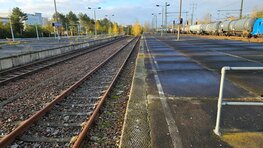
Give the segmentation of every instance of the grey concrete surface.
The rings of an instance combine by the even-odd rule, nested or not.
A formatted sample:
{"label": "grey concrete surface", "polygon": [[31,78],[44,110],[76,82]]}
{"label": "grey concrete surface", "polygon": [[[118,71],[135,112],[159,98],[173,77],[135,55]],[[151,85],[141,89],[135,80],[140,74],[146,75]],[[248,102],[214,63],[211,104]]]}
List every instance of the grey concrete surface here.
{"label": "grey concrete surface", "polygon": [[[130,97],[127,108],[125,118],[124,125],[121,138],[120,147],[126,148],[131,147],[150,147],[151,142],[150,141],[150,131],[148,118],[147,105],[147,97],[145,89],[146,85],[146,73],[144,65],[143,48],[141,48],[141,49],[137,58],[136,65],[135,73],[133,78],[132,89],[131,87]],[[144,41],[142,39],[141,43],[142,47]]]}
{"label": "grey concrete surface", "polygon": [[42,59],[53,56],[65,53],[71,51],[85,48],[89,47],[110,41],[119,37],[106,37],[108,38],[103,38],[99,39],[86,41],[84,42],[61,46],[61,45],[58,47],[45,49],[43,50],[37,50],[11,56],[4,57],[0,58],[0,70],[2,70],[25,64],[32,62],[36,60]]}
{"label": "grey concrete surface", "polygon": [[[0,58],[1,58],[9,56],[31,52],[43,50],[51,48],[55,48],[68,45],[80,43],[94,40],[94,38],[92,38],[89,36],[79,36],[74,37],[62,37],[59,42],[57,39],[49,37],[45,38],[40,38],[40,40],[38,40],[35,38],[20,38],[15,40],[20,42],[20,44],[15,44],[13,46],[11,41],[9,45],[7,40],[1,40],[0,43]],[[97,40],[98,39],[108,37],[104,35],[101,36],[98,36]]]}

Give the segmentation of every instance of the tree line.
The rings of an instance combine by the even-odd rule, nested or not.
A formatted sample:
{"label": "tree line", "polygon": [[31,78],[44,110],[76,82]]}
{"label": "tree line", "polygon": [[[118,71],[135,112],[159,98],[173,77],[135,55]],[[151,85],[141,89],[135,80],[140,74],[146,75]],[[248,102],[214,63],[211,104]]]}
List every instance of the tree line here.
{"label": "tree line", "polygon": [[[58,27],[58,31],[61,36],[66,36],[66,35],[70,36],[83,35],[94,35],[94,28],[95,26],[98,34],[105,34],[116,35],[121,34],[132,35],[136,35],[136,36],[141,34],[143,29],[139,23],[137,22],[132,25],[122,26],[115,22],[113,22],[106,18],[95,21],[95,20],[91,18],[86,14],[82,13],[76,14],[71,11],[66,14],[59,13],[53,14],[52,19],[48,21],[45,25],[41,26],[42,25],[30,25],[22,23],[28,19],[26,14],[19,8],[17,7],[12,9],[12,13],[10,14],[8,23],[4,24],[0,20],[0,38],[11,38],[11,26],[12,24],[13,31],[16,38],[27,38],[36,37],[36,27],[40,37],[49,37],[54,36],[54,28],[52,25],[53,22],[57,22],[61,23],[61,27]],[[11,25],[9,24],[11,19]]]}

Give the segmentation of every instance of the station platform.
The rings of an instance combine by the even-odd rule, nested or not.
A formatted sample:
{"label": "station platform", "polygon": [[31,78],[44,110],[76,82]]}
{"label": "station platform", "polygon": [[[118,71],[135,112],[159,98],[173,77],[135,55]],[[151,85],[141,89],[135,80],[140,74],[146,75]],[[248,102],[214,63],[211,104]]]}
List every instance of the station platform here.
{"label": "station platform", "polygon": [[[219,89],[220,77],[220,68],[222,61],[230,65],[239,62],[245,65],[261,66],[260,62],[248,62],[220,52],[217,50],[210,50],[218,45],[218,49],[222,49],[221,44],[209,43],[204,42],[205,39],[198,39],[190,37],[183,38],[179,41],[175,41],[175,37],[164,38],[148,35],[146,35],[142,38],[140,50],[137,60],[130,98],[127,109],[121,140],[120,147],[155,147],[159,148],[170,147],[181,148],[202,147],[236,147],[240,146],[251,147],[257,147],[263,144],[263,108],[256,106],[225,106],[222,112],[223,118],[221,122],[223,136],[217,136],[212,132],[215,126],[217,110],[217,101]],[[243,81],[239,83],[232,78],[237,76],[233,74],[233,76],[225,81],[225,88],[224,97],[231,100],[240,100],[246,98],[258,99],[258,95],[262,90],[255,89],[251,90],[250,83],[243,84]],[[206,48],[199,46],[193,46],[193,42],[202,45],[206,45]],[[262,73],[260,73],[255,80],[262,80]],[[257,88],[263,86],[263,84],[257,84]],[[243,79],[249,79],[244,76]]]}

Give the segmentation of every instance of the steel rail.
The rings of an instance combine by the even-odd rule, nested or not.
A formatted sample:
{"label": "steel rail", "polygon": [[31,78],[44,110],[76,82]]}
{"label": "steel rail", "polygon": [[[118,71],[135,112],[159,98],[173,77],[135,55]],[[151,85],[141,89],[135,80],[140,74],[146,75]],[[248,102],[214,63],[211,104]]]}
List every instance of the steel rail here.
{"label": "steel rail", "polygon": [[56,98],[45,106],[45,107],[38,111],[33,115],[31,117],[20,123],[20,125],[10,133],[2,138],[1,140],[0,138],[0,146],[2,147],[6,147],[15,140],[15,138],[23,133],[34,123],[40,118],[46,114],[49,111],[59,102],[74,91],[77,88],[93,74],[97,71],[104,65],[108,62],[116,55],[131,43],[136,39],[134,39],[128,43],[115,52],[111,55],[105,60],[100,64],[88,73],[75,83],[56,97],[54,97]]}
{"label": "steel rail", "polygon": [[137,38],[136,43],[132,48],[132,49],[128,55],[125,59],[125,60],[121,67],[114,78],[110,85],[102,97],[95,109],[91,116],[88,118],[86,124],[85,124],[83,129],[77,138],[73,146],[73,148],[79,148],[83,140],[87,134],[89,130],[93,124],[100,110],[108,95],[114,85],[116,81],[123,69],[132,53],[138,44],[140,40],[140,38]]}
{"label": "steel rail", "polygon": [[[46,58],[40,61],[38,61],[21,66],[7,70],[6,70],[2,72],[0,70],[0,79],[1,77],[6,77],[10,76],[8,74],[16,72],[22,71],[22,73],[21,73],[17,75],[11,75],[14,76],[3,80],[0,80],[0,85],[2,85],[13,80],[26,76],[41,70],[58,64],[63,62],[80,56],[94,51],[107,46],[118,41],[120,41],[120,38],[117,39],[109,42],[107,42],[98,46],[94,46],[87,48],[80,49],[75,51],[66,53],[62,55],[55,56],[49,57],[51,58]],[[34,66],[42,66],[23,73],[23,70],[26,71],[27,69],[25,68],[31,68]],[[92,49],[90,50],[84,51],[87,49]],[[45,62],[50,62],[49,64]],[[5,73],[6,73],[6,75],[2,75]],[[60,60],[57,58],[61,58]],[[72,55],[73,54],[75,55]],[[46,66],[43,66],[44,65]]]}

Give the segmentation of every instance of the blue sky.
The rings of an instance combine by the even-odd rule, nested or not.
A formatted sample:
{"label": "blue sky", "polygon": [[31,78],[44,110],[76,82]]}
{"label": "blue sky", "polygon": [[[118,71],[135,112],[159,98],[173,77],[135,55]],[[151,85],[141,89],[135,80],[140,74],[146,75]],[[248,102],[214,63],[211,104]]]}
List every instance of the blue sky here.
{"label": "blue sky", "polygon": [[[91,10],[87,9],[87,7],[102,7],[102,9],[97,11],[98,18],[103,18],[107,15],[112,15],[112,14],[116,15],[110,19],[124,25],[133,23],[138,20],[141,23],[147,22],[151,23],[152,19],[152,13],[157,13],[161,12],[161,8],[154,6],[157,4],[164,5],[165,2],[167,2],[172,5],[168,8],[168,12],[177,12],[179,9],[179,0],[166,0],[168,1],[158,0],[73,0],[57,0],[57,7],[59,12],[66,13],[71,10],[76,13],[87,13],[93,19],[93,14]],[[196,12],[194,16],[195,20],[203,18],[205,14],[210,13],[212,14],[212,20],[225,17],[227,15],[239,15],[237,14],[223,14],[218,15],[217,10],[220,9],[240,9],[240,0],[183,0],[183,11],[189,11],[188,16],[184,15],[183,18],[190,18],[191,12],[191,3],[197,3],[197,7],[194,12]],[[29,13],[40,12],[46,17],[50,17],[54,12],[54,7],[53,0],[0,0],[0,13],[7,13],[14,7],[20,7],[24,12]],[[263,0],[244,0],[244,13],[248,14],[254,9],[263,9]],[[171,23],[174,19],[178,17],[175,13],[168,16],[168,22]],[[158,19],[159,25],[161,22],[161,15]]]}

